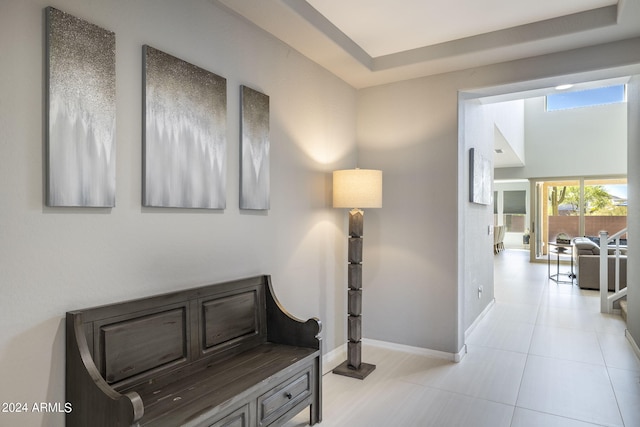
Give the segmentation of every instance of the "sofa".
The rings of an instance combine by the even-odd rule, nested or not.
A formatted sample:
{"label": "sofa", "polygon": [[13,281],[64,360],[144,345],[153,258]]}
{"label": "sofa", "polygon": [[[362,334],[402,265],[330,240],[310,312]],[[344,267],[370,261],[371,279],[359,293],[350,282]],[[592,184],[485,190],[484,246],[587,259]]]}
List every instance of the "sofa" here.
{"label": "sofa", "polygon": [[[576,278],[578,286],[583,289],[592,289],[599,290],[600,252],[600,247],[593,241],[586,237],[577,237],[572,240],[574,263],[576,267]],[[611,247],[608,250],[608,291],[615,291],[615,248]],[[621,248],[620,265],[620,289],[625,289],[627,281],[627,263],[626,248]]]}

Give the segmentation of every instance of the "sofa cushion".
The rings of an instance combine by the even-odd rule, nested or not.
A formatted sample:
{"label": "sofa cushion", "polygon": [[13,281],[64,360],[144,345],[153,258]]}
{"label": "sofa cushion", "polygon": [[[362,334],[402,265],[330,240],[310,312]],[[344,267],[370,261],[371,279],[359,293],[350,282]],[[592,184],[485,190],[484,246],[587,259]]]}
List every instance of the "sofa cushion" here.
{"label": "sofa cushion", "polygon": [[585,237],[577,237],[573,239],[573,245],[575,246],[576,252],[579,255],[585,254],[600,255],[600,249],[598,245],[591,240]]}

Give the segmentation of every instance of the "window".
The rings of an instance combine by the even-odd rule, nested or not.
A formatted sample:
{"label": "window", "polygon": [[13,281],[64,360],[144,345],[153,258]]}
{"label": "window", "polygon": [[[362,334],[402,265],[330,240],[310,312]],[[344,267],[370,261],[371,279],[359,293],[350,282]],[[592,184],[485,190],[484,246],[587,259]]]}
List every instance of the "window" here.
{"label": "window", "polygon": [[520,191],[504,191],[503,198],[503,213],[508,214],[526,214],[526,191],[522,190]]}
{"label": "window", "polygon": [[535,222],[538,228],[535,238],[535,253],[538,258],[546,255],[547,242],[554,242],[558,234],[565,233],[571,237],[584,236],[597,240],[600,230],[605,230],[611,235],[627,227],[627,178],[580,178],[572,181],[536,181],[536,197]]}
{"label": "window", "polygon": [[526,191],[522,190],[520,191],[504,191],[503,196],[503,215],[504,213],[503,223],[506,227],[506,232],[517,232],[522,233],[525,231],[526,199]]}
{"label": "window", "polygon": [[553,94],[546,97],[546,111],[555,111],[576,108],[624,102],[626,101],[626,85],[615,85],[606,87],[570,92]]}

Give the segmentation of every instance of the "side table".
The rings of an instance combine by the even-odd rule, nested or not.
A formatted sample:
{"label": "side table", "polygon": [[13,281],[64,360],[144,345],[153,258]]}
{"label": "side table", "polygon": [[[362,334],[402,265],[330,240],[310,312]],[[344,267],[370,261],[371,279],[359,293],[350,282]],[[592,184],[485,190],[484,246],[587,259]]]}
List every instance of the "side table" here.
{"label": "side table", "polygon": [[[571,244],[565,244],[549,242],[549,247],[547,252],[548,258],[548,272],[549,278],[557,283],[569,283],[573,284],[575,276],[573,265],[573,253],[572,255],[573,248]],[[570,273],[560,273],[560,258],[564,255],[569,255],[571,268]],[[551,256],[552,252],[556,257],[556,273],[551,275]],[[563,280],[559,277],[566,275],[569,280]]]}

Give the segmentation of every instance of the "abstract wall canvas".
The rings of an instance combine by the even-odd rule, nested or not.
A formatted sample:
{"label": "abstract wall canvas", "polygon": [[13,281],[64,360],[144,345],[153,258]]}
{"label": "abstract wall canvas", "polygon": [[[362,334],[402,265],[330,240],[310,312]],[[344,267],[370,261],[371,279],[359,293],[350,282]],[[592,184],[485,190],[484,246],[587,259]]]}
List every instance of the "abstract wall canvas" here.
{"label": "abstract wall canvas", "polygon": [[266,210],[270,208],[270,150],[269,127],[269,96],[245,86],[241,86],[241,160],[240,209]]}
{"label": "abstract wall canvas", "polygon": [[143,46],[144,69],[143,132],[143,205],[155,207],[222,209],[226,208],[226,120],[227,116],[226,79],[208,71],[149,46]]}
{"label": "abstract wall canvas", "polygon": [[470,172],[469,176],[470,198],[471,202],[484,205],[491,205],[492,189],[492,180],[491,176],[492,172],[492,166],[491,161],[483,156],[473,148],[469,149],[470,157]]}
{"label": "abstract wall canvas", "polygon": [[46,11],[46,122],[47,175],[46,202],[48,206],[70,206],[115,207],[116,165],[115,49],[115,34],[99,27],[50,7]]}

